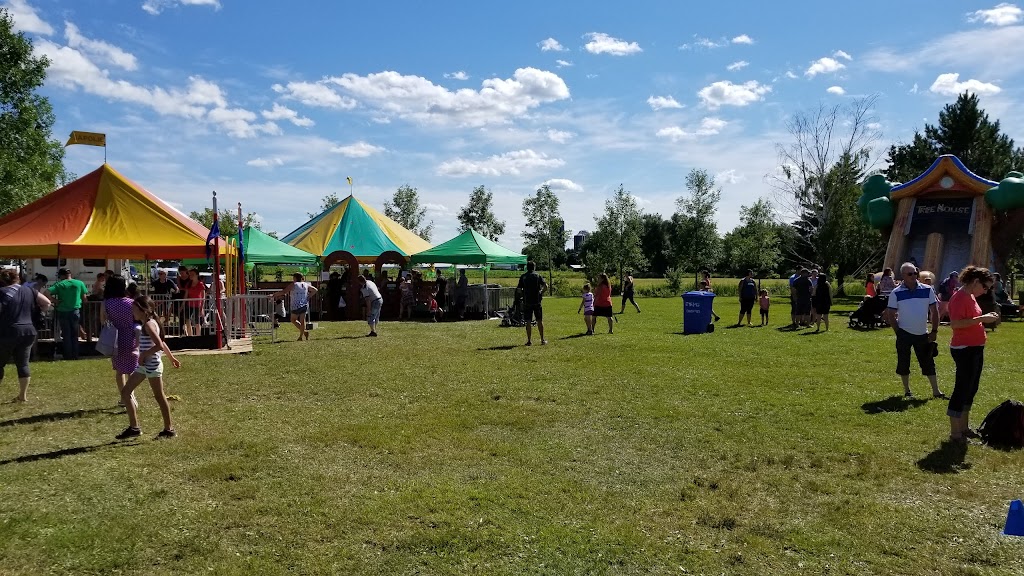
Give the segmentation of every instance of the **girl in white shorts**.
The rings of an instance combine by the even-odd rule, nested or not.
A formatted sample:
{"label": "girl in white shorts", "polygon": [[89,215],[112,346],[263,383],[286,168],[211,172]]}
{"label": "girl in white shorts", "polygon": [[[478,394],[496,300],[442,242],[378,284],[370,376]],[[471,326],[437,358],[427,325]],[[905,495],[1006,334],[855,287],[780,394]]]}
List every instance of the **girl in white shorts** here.
{"label": "girl in white shorts", "polygon": [[158,438],[169,438],[177,435],[171,420],[170,409],[164,389],[162,356],[165,352],[174,368],[180,367],[180,362],[174,357],[166,343],[161,339],[160,326],[157,320],[157,310],[150,298],[146,296],[140,296],[134,299],[132,309],[136,324],[136,353],[139,357],[138,369],[128,379],[122,391],[122,399],[127,399],[125,405],[129,420],[129,427],[115,437],[119,439],[126,439],[141,436],[141,430],[138,423],[136,404],[130,401],[132,393],[144,380],[148,379],[163,417],[164,429],[158,434]]}

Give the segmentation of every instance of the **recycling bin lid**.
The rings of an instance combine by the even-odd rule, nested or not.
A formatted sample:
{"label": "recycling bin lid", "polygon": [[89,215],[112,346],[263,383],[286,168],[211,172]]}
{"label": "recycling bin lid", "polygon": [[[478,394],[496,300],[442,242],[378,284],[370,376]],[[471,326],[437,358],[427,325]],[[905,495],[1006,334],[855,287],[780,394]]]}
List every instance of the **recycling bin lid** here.
{"label": "recycling bin lid", "polygon": [[684,293],[681,297],[684,298],[714,298],[715,294],[713,292],[693,291]]}

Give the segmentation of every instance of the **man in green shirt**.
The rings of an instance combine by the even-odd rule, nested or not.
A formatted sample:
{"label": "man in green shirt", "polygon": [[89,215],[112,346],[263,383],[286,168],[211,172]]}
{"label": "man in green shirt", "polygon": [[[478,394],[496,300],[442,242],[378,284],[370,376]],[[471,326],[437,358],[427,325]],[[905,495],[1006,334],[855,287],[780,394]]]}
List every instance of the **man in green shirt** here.
{"label": "man in green shirt", "polygon": [[58,271],[58,281],[49,289],[49,293],[56,298],[56,315],[62,338],[63,356],[64,360],[74,360],[79,358],[79,331],[81,319],[80,314],[88,293],[88,289],[82,281],[70,277],[70,270],[63,268]]}

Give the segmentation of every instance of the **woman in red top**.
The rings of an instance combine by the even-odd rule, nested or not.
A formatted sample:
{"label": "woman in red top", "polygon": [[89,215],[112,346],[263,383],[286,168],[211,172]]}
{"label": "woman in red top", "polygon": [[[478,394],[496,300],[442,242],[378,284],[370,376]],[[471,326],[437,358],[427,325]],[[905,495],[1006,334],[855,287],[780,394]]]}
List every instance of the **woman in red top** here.
{"label": "woman in red top", "polygon": [[608,322],[608,334],[613,333],[613,307],[611,297],[611,288],[609,279],[606,273],[600,273],[595,292],[595,298],[594,317],[606,317]]}
{"label": "woman in red top", "polygon": [[874,273],[869,272],[867,275],[866,284],[865,283],[866,296],[871,297],[876,297]]}
{"label": "woman in red top", "polygon": [[986,292],[994,284],[994,277],[988,269],[968,265],[960,275],[961,287],[950,298],[948,309],[953,336],[950,344],[952,357],[956,365],[955,388],[950,398],[947,413],[950,418],[950,441],[965,443],[967,438],[978,438],[978,434],[969,428],[969,413],[979,386],[983,365],[984,348],[987,338],[984,325],[999,321],[998,313],[983,314],[975,298]]}
{"label": "woman in red top", "polygon": [[205,299],[207,288],[205,284],[199,277],[198,269],[193,268],[189,270],[190,283],[186,290],[187,305],[186,314],[185,336],[196,336],[200,334],[202,328],[203,314],[203,306]]}

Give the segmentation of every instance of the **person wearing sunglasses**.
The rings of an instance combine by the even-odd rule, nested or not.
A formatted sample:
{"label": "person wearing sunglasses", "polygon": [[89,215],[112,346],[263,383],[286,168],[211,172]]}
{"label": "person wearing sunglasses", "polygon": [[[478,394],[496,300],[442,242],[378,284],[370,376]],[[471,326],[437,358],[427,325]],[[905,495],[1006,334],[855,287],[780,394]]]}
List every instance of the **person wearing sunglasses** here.
{"label": "person wearing sunglasses", "polygon": [[[932,287],[918,281],[919,271],[913,263],[907,262],[902,265],[900,269],[902,284],[893,289],[888,298],[888,306],[884,314],[886,322],[892,327],[896,335],[897,366],[895,371],[902,379],[905,397],[913,397],[909,382],[911,349],[915,354],[922,373],[929,381],[935,398],[945,397],[938,387],[932,347],[937,335],[939,324],[936,295]],[[931,330],[927,329],[930,322]]]}
{"label": "person wearing sunglasses", "polygon": [[987,339],[985,325],[997,322],[1000,315],[996,312],[983,313],[976,299],[991,288],[995,281],[993,274],[986,268],[967,266],[960,275],[960,288],[951,297],[949,303],[950,324],[953,334],[950,344],[951,354],[956,366],[955,386],[950,398],[947,413],[950,419],[950,441],[962,443],[979,438],[979,434],[969,427],[969,414],[979,386],[984,360],[984,349]]}

